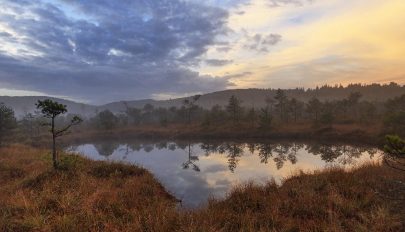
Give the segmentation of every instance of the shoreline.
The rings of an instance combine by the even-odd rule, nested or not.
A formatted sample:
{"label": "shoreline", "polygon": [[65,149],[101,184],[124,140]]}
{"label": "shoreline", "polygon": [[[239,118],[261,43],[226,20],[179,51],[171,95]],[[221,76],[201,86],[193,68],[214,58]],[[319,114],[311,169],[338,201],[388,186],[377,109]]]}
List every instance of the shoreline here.
{"label": "shoreline", "polygon": [[63,231],[92,230],[108,230],[131,231],[137,230],[168,231],[261,231],[275,230],[279,231],[316,230],[320,231],[333,228],[339,231],[354,231],[366,228],[373,231],[399,231],[405,228],[404,200],[393,201],[382,198],[380,194],[390,194],[388,190],[394,187],[388,179],[405,181],[405,176],[383,165],[370,164],[348,171],[336,168],[332,168],[306,173],[297,173],[284,180],[280,186],[271,181],[264,185],[256,185],[250,182],[235,186],[225,199],[210,199],[205,206],[194,209],[178,209],[175,198],[146,170],[133,165],[90,160],[77,156],[61,155],[63,169],[56,171],[52,170],[48,150],[19,145],[11,145],[0,149],[0,231],[54,230]]}
{"label": "shoreline", "polygon": [[215,130],[205,130],[198,127],[175,127],[155,127],[133,128],[123,128],[112,130],[101,130],[79,131],[66,137],[63,141],[67,143],[71,142],[76,143],[80,143],[80,141],[109,140],[128,140],[133,139],[156,140],[179,140],[202,141],[208,141],[212,140],[221,141],[249,141],[253,140],[266,141],[270,140],[279,141],[293,140],[307,142],[338,143],[343,143],[365,145],[380,147],[384,140],[383,132],[377,131],[369,132],[363,128],[348,129],[344,130],[337,127],[327,128],[319,128],[315,129],[308,127],[301,130],[283,130],[283,128],[279,128],[267,131],[250,130],[242,128],[239,130],[221,129]]}

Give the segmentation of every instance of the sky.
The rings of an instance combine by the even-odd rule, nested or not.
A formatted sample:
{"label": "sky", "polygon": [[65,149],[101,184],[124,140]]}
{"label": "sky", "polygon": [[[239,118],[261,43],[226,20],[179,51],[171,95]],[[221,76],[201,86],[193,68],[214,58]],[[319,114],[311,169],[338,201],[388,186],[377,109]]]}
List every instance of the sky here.
{"label": "sky", "polygon": [[235,88],[278,88],[313,87],[326,84],[373,83],[387,83],[392,81],[405,85],[405,0],[205,0],[120,0],[0,0],[0,95],[50,95],[90,103],[99,104],[113,101],[151,98],[166,99]]}

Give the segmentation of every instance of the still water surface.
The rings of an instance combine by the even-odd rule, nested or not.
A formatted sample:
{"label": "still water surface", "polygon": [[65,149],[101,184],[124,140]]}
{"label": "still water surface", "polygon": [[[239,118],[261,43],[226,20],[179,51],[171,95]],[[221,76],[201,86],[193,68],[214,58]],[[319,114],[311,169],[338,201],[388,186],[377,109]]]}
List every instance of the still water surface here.
{"label": "still water surface", "polygon": [[182,205],[186,207],[195,207],[206,203],[209,197],[223,198],[234,185],[249,181],[253,181],[260,184],[273,178],[279,183],[285,178],[299,170],[308,171],[316,170],[331,166],[341,166],[348,169],[369,161],[378,161],[383,153],[379,150],[371,147],[354,146],[342,144],[309,144],[291,142],[279,143],[270,142],[246,143],[233,142],[217,143],[213,142],[207,143],[169,142],[146,142],[142,141],[122,142],[110,142],[104,141],[96,143],[79,145],[70,147],[70,151],[77,152],[91,159],[98,160],[121,161],[142,166],[152,172],[168,191],[182,201]]}

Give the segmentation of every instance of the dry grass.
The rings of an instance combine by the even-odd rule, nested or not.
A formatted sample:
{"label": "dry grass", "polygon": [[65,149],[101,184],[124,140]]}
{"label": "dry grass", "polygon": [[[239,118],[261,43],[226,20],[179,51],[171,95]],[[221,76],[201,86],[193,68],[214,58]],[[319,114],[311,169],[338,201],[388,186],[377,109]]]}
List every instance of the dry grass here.
{"label": "dry grass", "polygon": [[[193,223],[188,225],[196,232],[200,228],[207,228],[211,231],[222,229],[226,231],[403,231],[405,227],[405,211],[398,206],[405,203],[405,199],[398,201],[388,200],[375,193],[380,192],[384,197],[389,178],[400,178],[404,181],[404,176],[379,166],[369,165],[349,173],[339,169],[331,169],[309,175],[304,173],[288,178],[280,188],[274,183],[269,183],[265,186],[259,187],[249,183],[234,189],[225,201],[212,200],[207,208],[192,213]],[[190,222],[189,218],[185,221]]]}
{"label": "dry grass", "polygon": [[281,187],[271,182],[264,186],[256,186],[250,183],[235,188],[225,200],[211,200],[205,208],[191,210],[176,210],[176,202],[146,170],[132,166],[91,161],[75,156],[63,156],[62,171],[52,171],[48,151],[19,145],[14,145],[0,149],[0,231],[404,231],[404,213],[405,199],[391,200],[401,193],[392,194],[388,191],[396,187],[392,180],[402,180],[405,184],[405,174],[377,165],[364,166],[352,172],[345,172],[336,168],[308,175],[302,173],[287,179]]}
{"label": "dry grass", "polygon": [[176,203],[171,196],[167,194],[160,184],[146,170],[131,166],[90,161],[76,156],[63,156],[62,170],[56,171],[50,169],[51,165],[47,151],[17,145],[6,148],[0,149],[0,231],[118,231],[124,231],[130,228],[134,231],[141,231],[147,229],[154,231],[160,230],[171,231],[177,223],[171,223],[171,217],[176,216],[171,212]]}

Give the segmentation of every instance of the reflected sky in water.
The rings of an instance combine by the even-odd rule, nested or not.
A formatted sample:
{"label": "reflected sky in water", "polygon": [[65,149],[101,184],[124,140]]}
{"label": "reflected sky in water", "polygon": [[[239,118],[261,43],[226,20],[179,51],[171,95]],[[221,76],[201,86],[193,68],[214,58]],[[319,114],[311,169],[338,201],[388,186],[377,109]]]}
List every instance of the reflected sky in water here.
{"label": "reflected sky in water", "polygon": [[89,158],[97,160],[122,161],[142,166],[152,172],[168,191],[182,201],[182,205],[186,207],[194,207],[204,204],[210,196],[218,198],[224,197],[234,185],[250,181],[262,183],[273,178],[280,183],[282,179],[291,175],[299,170],[310,171],[330,166],[341,166],[349,168],[370,161],[378,161],[381,153],[378,149],[367,147],[344,145],[318,144],[288,143],[237,143],[233,142],[215,143],[160,142],[156,143],[136,141],[129,143],[124,143],[103,141],[103,142],[69,147],[70,151],[77,152]]}

